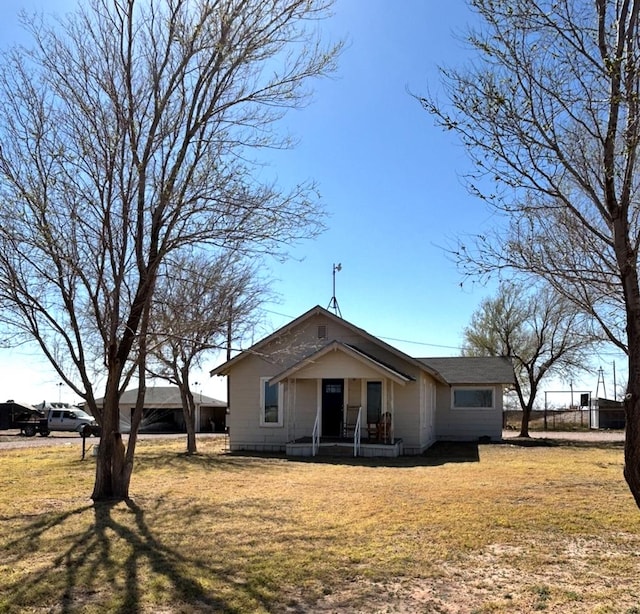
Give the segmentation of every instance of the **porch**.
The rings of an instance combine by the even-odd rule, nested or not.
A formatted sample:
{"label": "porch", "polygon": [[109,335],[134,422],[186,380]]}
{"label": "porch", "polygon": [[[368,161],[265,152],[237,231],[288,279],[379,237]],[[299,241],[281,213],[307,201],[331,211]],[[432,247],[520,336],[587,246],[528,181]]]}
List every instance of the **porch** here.
{"label": "porch", "polygon": [[288,456],[345,455],[369,457],[396,457],[403,454],[403,440],[394,436],[396,388],[403,388],[413,378],[347,344],[334,342],[266,381],[264,398],[278,386],[272,403],[277,414],[282,416],[286,430],[285,448]]}
{"label": "porch", "polygon": [[403,444],[402,439],[393,437],[392,420],[391,412],[385,412],[379,415],[377,421],[373,423],[367,423],[366,430],[363,425],[363,409],[359,406],[346,406],[344,415],[340,416],[338,434],[321,434],[321,428],[323,412],[320,406],[317,411],[313,428],[312,435],[294,439],[286,444],[286,456],[300,457],[329,456],[378,457],[394,458],[403,454]]}

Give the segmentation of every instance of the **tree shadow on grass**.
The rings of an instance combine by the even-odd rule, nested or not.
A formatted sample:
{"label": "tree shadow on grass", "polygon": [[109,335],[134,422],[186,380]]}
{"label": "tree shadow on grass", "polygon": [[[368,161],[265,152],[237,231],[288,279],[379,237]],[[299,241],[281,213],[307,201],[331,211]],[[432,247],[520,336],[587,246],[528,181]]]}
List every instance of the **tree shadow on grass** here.
{"label": "tree shadow on grass", "polygon": [[183,453],[151,452],[146,452],[138,454],[136,459],[138,472],[147,468],[156,469],[163,468],[183,472],[193,468],[197,469],[214,470],[229,473],[241,473],[254,470],[257,465],[263,470],[265,458],[274,460],[281,459],[285,461],[286,457],[282,454],[249,454],[245,455],[233,453],[210,453],[206,452],[189,455]]}
{"label": "tree shadow on grass", "polygon": [[[45,606],[47,611],[65,614],[87,610],[96,611],[103,610],[124,614],[135,613],[153,604],[155,599],[160,610],[165,602],[172,612],[239,612],[238,607],[202,585],[198,578],[204,576],[238,588],[231,571],[190,557],[188,552],[184,553],[172,548],[157,536],[146,521],[144,510],[131,499],[124,503],[97,503],[58,513],[48,513],[22,525],[18,535],[4,546],[5,564],[31,558],[38,570],[15,573],[13,582],[6,582],[0,589],[0,611],[12,613]],[[259,593],[243,586],[246,597],[268,610],[269,606]],[[149,580],[159,587],[157,595],[148,585]],[[61,545],[62,551],[55,556],[56,540]],[[172,520],[177,523],[185,521],[178,517]],[[83,529],[74,532],[75,524]],[[93,520],[85,515],[93,513]],[[197,573],[189,571],[197,567]]]}

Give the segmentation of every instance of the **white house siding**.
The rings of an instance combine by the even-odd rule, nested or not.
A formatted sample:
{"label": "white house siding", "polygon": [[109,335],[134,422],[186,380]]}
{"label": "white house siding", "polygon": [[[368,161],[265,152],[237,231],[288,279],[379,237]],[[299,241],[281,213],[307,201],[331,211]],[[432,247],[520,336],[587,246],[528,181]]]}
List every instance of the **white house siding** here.
{"label": "white house siding", "polygon": [[381,379],[379,373],[372,368],[339,351],[326,353],[311,364],[296,371],[295,378],[332,379],[347,379],[351,378],[374,379]]}
{"label": "white house siding", "polygon": [[394,390],[395,402],[394,425],[394,437],[403,439],[404,453],[409,455],[422,453],[435,442],[435,383],[429,376],[421,375],[416,382],[412,382],[403,387],[395,385]]}
{"label": "white house siding", "polygon": [[312,432],[317,411],[318,397],[318,384],[316,380],[304,379],[297,378],[288,380],[285,384],[286,393],[285,397],[284,414],[288,427],[287,432],[287,441],[292,441],[302,437],[309,436]]}
{"label": "white house siding", "polygon": [[284,450],[287,439],[287,415],[283,415],[282,426],[260,426],[260,377],[272,377],[279,371],[279,367],[254,356],[249,356],[238,364],[230,381],[229,392],[229,409],[228,422],[231,435],[230,440],[232,450],[252,450],[275,451]]}
{"label": "white house siding", "polygon": [[425,374],[421,374],[419,382],[420,388],[420,410],[419,427],[420,435],[419,439],[420,449],[417,453],[424,451],[436,441],[435,427],[436,397],[436,384],[433,379]]}
{"label": "white house siding", "polygon": [[[440,440],[473,441],[483,437],[488,437],[493,441],[499,441],[502,436],[502,423],[503,393],[501,385],[491,386],[494,390],[494,407],[490,409],[453,409],[451,395],[452,387],[447,385],[438,385],[436,399],[437,406],[436,413],[436,438]],[[471,389],[479,386],[470,386]]]}
{"label": "white house siding", "polygon": [[365,390],[363,388],[363,382],[361,379],[353,378],[349,378],[347,383],[345,405],[351,405],[364,407]]}

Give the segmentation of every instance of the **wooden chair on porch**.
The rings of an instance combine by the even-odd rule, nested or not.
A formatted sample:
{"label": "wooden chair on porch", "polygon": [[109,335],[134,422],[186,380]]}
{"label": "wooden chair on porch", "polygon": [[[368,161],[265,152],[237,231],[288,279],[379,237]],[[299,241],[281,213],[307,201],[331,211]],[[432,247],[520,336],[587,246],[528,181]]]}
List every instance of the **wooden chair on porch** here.
{"label": "wooden chair on porch", "polygon": [[391,431],[391,416],[390,412],[384,412],[379,418],[377,422],[369,423],[367,425],[368,440],[373,441],[387,443],[392,442]]}
{"label": "wooden chair on porch", "polygon": [[360,406],[348,405],[346,409],[346,413],[345,418],[343,429],[343,437],[354,437],[355,429],[360,409]]}
{"label": "wooden chair on porch", "polygon": [[390,443],[392,440],[392,434],[391,429],[392,425],[391,414],[390,412],[384,412],[381,417],[377,425],[377,440],[384,443]]}

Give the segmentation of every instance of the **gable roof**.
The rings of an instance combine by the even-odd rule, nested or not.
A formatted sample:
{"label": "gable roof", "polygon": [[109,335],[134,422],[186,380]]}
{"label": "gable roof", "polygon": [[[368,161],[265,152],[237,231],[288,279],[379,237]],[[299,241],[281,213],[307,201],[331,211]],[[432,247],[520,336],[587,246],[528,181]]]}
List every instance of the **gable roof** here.
{"label": "gable roof", "polygon": [[433,369],[437,370],[449,384],[514,384],[515,376],[510,359],[501,357],[469,357],[459,356],[457,357],[429,358],[419,358],[421,362]]}
{"label": "gable roof", "polygon": [[[182,402],[178,386],[148,386],[145,391],[145,400],[144,402],[146,406],[173,406],[182,407]],[[194,399],[198,405],[203,405],[217,407],[226,407],[227,403],[199,393],[194,393]],[[119,400],[120,404],[125,405],[132,405],[136,403],[138,388],[124,391]],[[98,405],[102,405],[105,399],[101,398],[96,400]]]}
{"label": "gable roof", "polygon": [[285,370],[272,378],[269,383],[273,385],[287,378],[309,365],[318,360],[323,356],[333,351],[339,351],[353,358],[357,361],[370,367],[375,371],[389,378],[402,385],[415,379],[391,366],[383,363],[374,357],[360,350],[353,345],[337,341],[332,341],[327,344],[318,350],[313,352]]}
{"label": "gable roof", "polygon": [[363,337],[377,346],[390,352],[405,361],[410,363],[426,372],[439,381],[444,381],[441,375],[429,365],[416,359],[388,344],[364,330],[354,325],[348,321],[317,305],[289,323],[275,331],[228,361],[211,370],[209,376],[220,375],[227,375],[230,368],[248,356],[254,354],[259,354],[261,349],[279,337],[295,328],[305,321],[316,315],[321,315],[348,328],[354,333]]}

